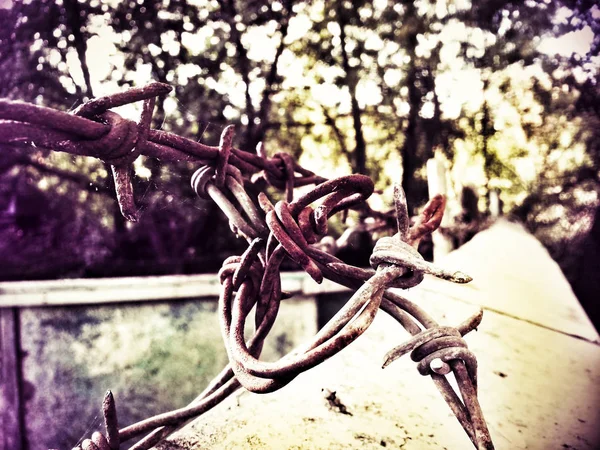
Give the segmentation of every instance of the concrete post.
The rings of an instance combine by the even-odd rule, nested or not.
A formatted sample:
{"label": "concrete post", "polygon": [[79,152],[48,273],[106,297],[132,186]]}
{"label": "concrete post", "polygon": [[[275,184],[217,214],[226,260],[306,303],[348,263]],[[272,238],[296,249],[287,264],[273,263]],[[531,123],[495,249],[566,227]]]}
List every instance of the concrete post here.
{"label": "concrete post", "polygon": [[496,189],[492,189],[489,193],[489,204],[490,214],[492,218],[497,218],[501,216],[502,212],[501,200],[499,195],[499,191]]}
{"label": "concrete post", "polygon": [[[442,161],[436,158],[432,158],[427,161],[428,192],[430,198],[438,194],[447,195],[447,186],[446,169]],[[442,234],[440,230],[436,230],[432,235],[434,261],[444,256],[453,250],[452,243],[450,239]],[[447,214],[448,208],[446,205],[446,213],[444,216],[441,227],[448,226],[450,220]]]}

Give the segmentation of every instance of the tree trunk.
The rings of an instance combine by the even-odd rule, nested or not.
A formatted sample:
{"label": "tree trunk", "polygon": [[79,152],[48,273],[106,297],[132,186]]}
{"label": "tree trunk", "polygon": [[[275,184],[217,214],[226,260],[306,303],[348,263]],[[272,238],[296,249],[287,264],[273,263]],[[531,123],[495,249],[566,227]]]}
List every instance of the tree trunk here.
{"label": "tree trunk", "polygon": [[598,294],[600,291],[600,277],[598,277],[598,267],[600,267],[600,206],[596,208],[594,222],[588,235],[580,248],[580,254],[576,278],[572,282],[572,286],[575,293],[597,330],[600,330],[600,301]]}
{"label": "tree trunk", "polygon": [[68,23],[74,38],[74,45],[80,62],[85,84],[86,94],[89,98],[93,97],[89,68],[87,64],[86,54],[87,44],[85,37],[83,36],[82,29],[88,17],[83,18],[81,14],[82,12],[78,0],[65,0],[65,6]]}
{"label": "tree trunk", "polygon": [[409,36],[407,51],[411,59],[406,79],[406,85],[408,89],[408,100],[410,108],[405,133],[405,139],[401,150],[403,171],[402,174],[402,185],[406,195],[408,207],[408,211],[410,215],[414,214],[416,197],[418,197],[416,184],[415,173],[419,166],[418,155],[418,131],[419,111],[421,104],[421,92],[416,84],[417,80],[416,54],[415,51],[417,44],[416,34]]}
{"label": "tree trunk", "polygon": [[[485,196],[486,202],[486,212],[489,208],[490,196],[490,183],[492,176],[492,156],[489,151],[489,138],[494,134],[493,126],[491,126],[491,122],[489,106],[486,99],[484,100],[483,109],[483,114],[481,124],[482,148],[482,153],[484,157],[484,164],[485,186],[486,192]],[[487,78],[484,82],[484,96],[490,84]]]}
{"label": "tree trunk", "polygon": [[263,92],[261,101],[258,113],[259,123],[254,132],[249,138],[247,143],[249,151],[253,151],[259,143],[264,140],[265,134],[268,127],[267,120],[268,122],[272,96],[275,91],[273,87],[277,80],[277,66],[280,58],[285,48],[285,39],[288,33],[289,25],[289,21],[293,13],[291,0],[286,0],[283,5],[286,12],[286,16],[279,28],[280,34],[280,42],[274,58],[266,77],[265,82],[265,88]]}
{"label": "tree trunk", "polygon": [[338,3],[337,12],[337,16],[340,29],[340,40],[342,59],[342,66],[346,75],[345,82],[349,90],[351,101],[351,110],[355,135],[355,145],[353,162],[351,160],[352,169],[353,173],[366,174],[366,145],[362,128],[361,116],[362,114],[356,96],[356,91],[358,80],[356,70],[351,67],[349,63],[349,58],[346,49],[346,34],[345,29],[347,22],[346,14],[341,4],[342,3]]}
{"label": "tree trunk", "polygon": [[246,49],[242,43],[240,31],[236,27],[235,16],[238,14],[234,0],[220,0],[219,3],[230,26],[230,37],[236,48],[237,56],[237,63],[240,75],[245,85],[245,111],[248,121],[245,134],[242,140],[242,148],[247,148],[252,139],[254,133],[256,113],[250,93],[250,80],[249,76],[251,69]]}

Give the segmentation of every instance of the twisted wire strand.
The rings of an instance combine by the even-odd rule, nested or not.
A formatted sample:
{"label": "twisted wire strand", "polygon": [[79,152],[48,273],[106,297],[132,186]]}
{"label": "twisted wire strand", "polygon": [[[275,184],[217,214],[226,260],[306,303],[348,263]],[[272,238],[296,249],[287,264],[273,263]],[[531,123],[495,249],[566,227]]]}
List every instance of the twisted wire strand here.
{"label": "twisted wire strand", "polygon": [[[229,335],[230,357],[235,359],[238,369],[243,371],[242,377],[249,378],[260,387],[246,386],[259,392],[265,392],[286,384],[301,371],[309,369],[338,351],[358,336],[348,332],[348,324],[354,323],[357,311],[363,312],[367,310],[364,302],[352,300],[361,297],[362,291],[373,279],[364,284],[346,305],[320,332],[311,343],[274,363],[263,363],[247,353],[243,334],[245,319],[243,312],[231,320],[238,325],[231,332],[231,323],[227,329]],[[389,284],[403,280],[400,287],[407,288],[419,284],[424,270],[455,282],[469,282],[469,278],[460,272],[446,273],[426,264],[411,246],[397,237],[379,239],[370,262],[377,268],[397,267],[398,271]],[[466,364],[475,395],[476,393],[476,360],[460,337],[460,333],[455,329],[437,327],[421,332],[431,337],[443,329],[440,339],[427,341],[413,350],[412,358],[419,363],[418,368],[423,375],[438,375],[432,368],[433,361],[441,361],[444,366],[448,366],[447,373],[451,370],[447,363],[453,363],[459,359]],[[295,246],[288,254],[293,260],[296,253],[302,249],[309,250],[309,244],[297,223],[293,221],[287,202],[279,202],[275,207],[262,197],[261,205],[267,214],[267,221],[274,236],[281,242],[285,239],[291,239]],[[443,397],[453,403],[451,407],[478,448],[487,448],[480,445],[486,438],[475,432],[471,417],[481,416],[480,411],[465,411],[457,396],[442,392]],[[383,308],[414,334],[418,334],[420,329],[399,306],[385,298],[387,304]],[[337,275],[349,276],[353,268],[340,262],[325,261],[326,267],[337,270]],[[417,226],[427,229],[432,221],[439,221],[431,211],[436,211],[438,207],[425,209],[423,220]],[[378,306],[369,311],[376,312],[384,300],[383,294],[374,302],[375,293],[370,292],[365,296]],[[322,253],[313,248],[314,263],[318,265],[318,259],[323,264]],[[371,322],[360,323],[365,330]],[[404,230],[404,236],[410,240],[408,230]],[[336,203],[330,202],[329,210],[333,209]],[[257,378],[266,378],[270,381],[262,382]],[[278,250],[282,247],[287,250],[291,247],[279,245]],[[461,392],[466,390],[461,380]],[[372,277],[370,272],[364,279]],[[336,348],[336,344],[341,342],[340,348]],[[438,383],[439,388],[447,387]],[[297,261],[306,265],[306,261]],[[481,321],[481,314],[476,318]],[[456,372],[460,369],[451,368]]]}
{"label": "twisted wire strand", "polygon": [[[282,157],[266,158],[240,150],[224,142],[217,148],[167,132],[149,129],[155,97],[166,95],[173,88],[161,83],[152,83],[146,86],[98,98],[85,103],[71,113],[57,111],[46,107],[15,101],[0,99],[0,144],[19,146],[34,144],[36,147],[78,155],[95,157],[103,160],[116,167],[122,167],[140,155],[158,158],[164,161],[195,161],[213,166],[232,165],[248,176],[262,171],[279,186],[287,181],[286,167]],[[140,124],[123,118],[109,109],[139,101],[145,102]],[[327,180],[293,162],[294,172],[293,186],[320,183]],[[131,212],[131,195],[124,192],[122,200],[130,203],[125,208],[128,220],[136,220],[136,215]],[[221,180],[223,171],[219,170]],[[229,157],[223,157],[229,151]],[[123,181],[127,181],[123,174]]]}
{"label": "twisted wire strand", "polygon": [[[230,363],[189,406],[152,417],[119,430],[112,393],[104,401],[105,434],[96,432],[78,448],[89,450],[118,450],[120,443],[145,433],[151,432],[131,448],[138,450],[147,449],[188,421],[215,406],[242,386],[252,392],[270,392],[286,385],[300,373],[313,367],[338,352],[363,333],[370,326],[379,308],[392,315],[414,338],[388,352],[383,366],[409,352],[422,376],[429,374],[477,449],[492,449],[493,445],[477,399],[477,362],[462,337],[481,322],[481,313],[472,316],[457,327],[442,327],[421,308],[391,289],[417,286],[427,273],[457,283],[469,282],[471,278],[460,272],[449,272],[427,263],[414,249],[421,238],[435,230],[441,223],[446,200],[441,195],[432,198],[412,228],[409,223],[404,192],[399,186],[394,190],[397,234],[378,241],[371,257],[372,270],[348,265],[317,247],[318,239],[327,234],[328,218],[340,211],[356,208],[387,226],[391,216],[373,210],[364,202],[373,192],[373,184],[369,177],[354,175],[328,180],[300,166],[290,155],[280,152],[268,159],[261,142],[255,155],[233,147],[234,131],[232,125],[224,128],[218,148],[150,128],[156,97],[168,94],[172,87],[159,82],[92,100],[69,113],[19,102],[0,100],[0,144],[17,147],[34,145],[46,149],[99,158],[111,165],[121,212],[128,220],[138,220],[131,180],[131,164],[141,155],[168,160],[194,161],[201,165],[192,178],[192,186],[199,196],[213,200],[229,219],[232,230],[246,238],[250,245],[242,256],[227,258],[219,274],[222,287],[219,302],[219,320]],[[311,340],[276,362],[268,363],[259,359],[266,338],[276,319],[281,300],[288,296],[281,290],[280,267],[285,258],[293,260],[319,283],[324,277],[356,290],[351,299]],[[258,206],[245,190],[244,183],[260,177],[285,193],[285,200],[272,204],[263,192],[257,199]],[[109,109],[138,101],[144,102],[139,123],[125,119]],[[251,309],[255,309],[255,331],[247,341],[244,326]],[[309,184],[316,186],[294,200],[294,188]],[[445,376],[453,372],[462,398],[453,390]]]}

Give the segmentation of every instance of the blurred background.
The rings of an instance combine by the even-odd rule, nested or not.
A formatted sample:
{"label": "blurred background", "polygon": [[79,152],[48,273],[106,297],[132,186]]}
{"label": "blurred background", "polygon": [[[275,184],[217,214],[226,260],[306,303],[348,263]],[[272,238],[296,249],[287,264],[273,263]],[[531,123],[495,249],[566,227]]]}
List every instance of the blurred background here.
{"label": "blurred background", "polygon": [[[327,177],[361,172],[372,177],[379,192],[371,206],[382,209],[391,207],[391,182],[402,181],[412,214],[427,200],[427,161],[433,158],[446,171],[451,220],[444,232],[458,245],[487,223],[491,203],[501,204],[504,214],[522,222],[547,248],[565,274],[597,328],[600,324],[600,111],[598,77],[600,69],[600,8],[591,0],[524,0],[307,1],[169,0],[158,1],[0,0],[0,96],[70,111],[87,99],[158,81],[170,84],[175,91],[157,103],[153,126],[215,146],[225,125],[236,124],[235,146],[252,152],[263,141],[268,153],[289,152],[306,168]],[[0,148],[0,279],[4,281],[203,273],[216,272],[225,256],[242,252],[246,244],[233,238],[225,221],[214,205],[196,198],[188,182],[196,167],[187,163],[166,163],[142,157],[136,161],[134,187],[141,216],[139,223],[128,223],[120,215],[109,170],[98,160],[30,148]],[[74,323],[60,325],[80,331],[98,319],[82,313]],[[142,109],[134,104],[118,110],[123,116],[137,120]]]}

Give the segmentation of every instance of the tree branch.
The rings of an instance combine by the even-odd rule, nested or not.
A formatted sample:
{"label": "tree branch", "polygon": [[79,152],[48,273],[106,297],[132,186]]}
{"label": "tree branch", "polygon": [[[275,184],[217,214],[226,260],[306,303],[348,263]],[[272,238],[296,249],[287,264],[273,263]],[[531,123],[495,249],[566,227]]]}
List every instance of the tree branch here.
{"label": "tree branch", "polygon": [[260,104],[258,116],[260,120],[260,124],[254,134],[251,138],[252,142],[249,142],[250,148],[254,148],[258,142],[263,141],[266,128],[266,123],[271,103],[271,97],[274,91],[272,87],[276,80],[277,74],[277,68],[278,62],[285,48],[285,39],[288,33],[290,19],[292,15],[292,0],[287,0],[284,4],[285,12],[286,10],[285,19],[280,25],[280,42],[276,52],[275,56],[265,80],[265,87]]}
{"label": "tree branch", "polygon": [[349,163],[352,165],[352,157],[351,153],[347,147],[345,142],[344,137],[336,123],[335,119],[331,116],[324,105],[321,105],[322,111],[324,115],[325,119],[325,123],[331,127],[334,134],[339,145],[341,153],[347,158]]}
{"label": "tree branch", "polygon": [[238,55],[238,64],[241,76],[245,86],[246,113],[248,117],[248,122],[245,141],[248,142],[253,134],[254,125],[254,120],[256,116],[256,112],[252,103],[250,92],[250,80],[249,76],[250,70],[250,62],[248,58],[246,49],[243,45],[241,39],[241,34],[236,26],[235,17],[238,14],[235,5],[235,0],[219,0],[219,4],[226,13],[225,17],[230,27],[230,34]]}
{"label": "tree branch", "polygon": [[71,182],[77,184],[82,189],[88,192],[105,195],[113,197],[113,192],[105,186],[107,183],[100,184],[94,183],[87,177],[81,174],[56,168],[37,161],[32,160],[25,156],[19,156],[11,161],[12,167],[17,165],[33,167],[41,173],[48,175],[57,177],[62,180]]}

